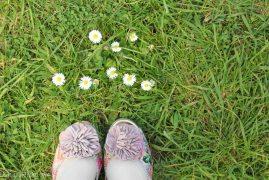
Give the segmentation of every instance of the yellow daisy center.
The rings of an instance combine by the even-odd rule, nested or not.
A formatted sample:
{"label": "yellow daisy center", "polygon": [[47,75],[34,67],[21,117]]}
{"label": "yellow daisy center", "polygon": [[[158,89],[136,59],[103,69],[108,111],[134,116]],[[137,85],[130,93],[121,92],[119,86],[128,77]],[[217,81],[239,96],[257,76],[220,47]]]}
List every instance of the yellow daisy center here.
{"label": "yellow daisy center", "polygon": [[98,34],[94,33],[96,34],[93,34],[93,38],[96,39],[100,38],[99,37]]}
{"label": "yellow daisy center", "polygon": [[136,38],[135,37],[135,34],[131,34],[130,37],[132,39]]}
{"label": "yellow daisy center", "polygon": [[62,78],[60,77],[56,77],[56,81],[59,82],[63,81],[62,80]]}
{"label": "yellow daisy center", "polygon": [[133,80],[132,79],[132,76],[128,76],[127,79],[129,81]]}
{"label": "yellow daisy center", "polygon": [[111,71],[111,74],[112,76],[116,74],[116,71]]}
{"label": "yellow daisy center", "polygon": [[83,84],[84,86],[88,85],[89,81],[85,80],[84,79]]}

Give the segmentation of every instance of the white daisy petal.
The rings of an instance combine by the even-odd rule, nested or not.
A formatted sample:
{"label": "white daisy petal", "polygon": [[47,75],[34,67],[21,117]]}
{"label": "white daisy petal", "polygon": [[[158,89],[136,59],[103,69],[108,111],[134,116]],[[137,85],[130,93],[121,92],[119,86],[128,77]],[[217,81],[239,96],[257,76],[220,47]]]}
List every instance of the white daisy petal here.
{"label": "white daisy petal", "polygon": [[117,78],[118,75],[117,70],[115,67],[111,67],[105,71],[107,72],[106,73],[109,78],[109,79],[113,79]]}
{"label": "white daisy petal", "polygon": [[155,84],[155,81],[151,80],[145,80],[141,82],[141,88],[146,91],[150,91]]}
{"label": "white daisy petal", "polygon": [[120,52],[122,49],[120,46],[119,42],[116,41],[112,43],[111,46],[111,50],[114,52]]}
{"label": "white daisy petal", "polygon": [[150,80],[151,85],[154,86],[155,85],[155,81],[154,80]]}
{"label": "white daisy petal", "polygon": [[57,86],[61,86],[64,85],[65,81],[65,76],[61,73],[55,73],[52,78],[52,82]]}
{"label": "white daisy petal", "polygon": [[136,33],[134,32],[133,32],[129,34],[129,37],[128,37],[131,42],[134,42],[138,40],[138,37]]}
{"label": "white daisy petal", "polygon": [[91,42],[95,44],[96,44],[100,43],[102,39],[102,35],[100,31],[96,30],[92,30],[89,34],[88,36]]}
{"label": "white daisy petal", "polygon": [[91,78],[87,76],[85,76],[81,78],[79,84],[80,89],[87,90],[91,87],[93,83]]}
{"label": "white daisy petal", "polygon": [[129,75],[131,74],[124,74],[123,79],[123,83],[128,86],[133,86],[133,85],[136,81],[136,76],[133,74]]}

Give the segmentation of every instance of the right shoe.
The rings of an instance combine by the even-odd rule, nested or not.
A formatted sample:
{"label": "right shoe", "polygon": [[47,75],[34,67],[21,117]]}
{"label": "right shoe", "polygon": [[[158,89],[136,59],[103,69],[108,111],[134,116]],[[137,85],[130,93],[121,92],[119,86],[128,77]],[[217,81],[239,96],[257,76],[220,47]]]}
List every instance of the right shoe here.
{"label": "right shoe", "polygon": [[107,135],[105,146],[104,164],[106,175],[106,180],[152,180],[153,165],[150,148],[142,130],[133,122],[127,119],[119,119],[111,126]]}

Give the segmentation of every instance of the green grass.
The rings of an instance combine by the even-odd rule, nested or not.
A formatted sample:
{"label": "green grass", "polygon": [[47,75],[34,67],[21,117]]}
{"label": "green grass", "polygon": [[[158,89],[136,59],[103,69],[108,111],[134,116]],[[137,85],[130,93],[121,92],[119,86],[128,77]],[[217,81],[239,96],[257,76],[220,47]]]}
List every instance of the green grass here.
{"label": "green grass", "polygon": [[[164,0],[133,1],[129,0],[105,1],[93,0],[89,1],[79,0],[51,1],[37,0],[6,0],[0,2],[0,176],[13,179],[50,179],[50,169],[60,132],[72,123],[83,120],[88,120],[94,124],[100,133],[103,142],[108,128],[118,117],[126,117],[135,121],[144,131],[152,148],[154,161],[154,179],[269,179],[269,15],[268,1],[235,0],[217,1],[186,0],[182,1]],[[123,85],[120,78],[114,81],[109,81],[105,74],[105,70],[112,65],[116,66],[122,74],[126,72],[135,73],[139,82],[143,79],[154,79],[157,85],[152,92],[142,91],[138,83],[130,88]],[[83,74],[100,79],[100,87],[84,92],[78,88],[78,80]],[[105,37],[100,45],[92,45],[86,35],[93,29],[99,29]],[[59,71],[66,75],[67,83],[59,89],[51,83],[52,74]],[[119,40],[124,49],[119,55],[103,49],[114,40]],[[126,33],[131,30],[138,33],[140,40],[134,44],[126,41]],[[151,44],[155,46],[151,52],[148,47]]]}

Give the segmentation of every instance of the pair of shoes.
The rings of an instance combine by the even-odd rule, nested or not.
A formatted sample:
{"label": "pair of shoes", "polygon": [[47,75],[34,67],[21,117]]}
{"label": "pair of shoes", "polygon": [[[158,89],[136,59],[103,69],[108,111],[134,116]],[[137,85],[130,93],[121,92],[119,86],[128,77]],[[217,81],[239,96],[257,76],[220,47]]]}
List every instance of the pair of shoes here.
{"label": "pair of shoes", "polygon": [[104,161],[102,159],[102,152],[101,147],[96,129],[88,122],[85,121],[76,123],[70,126],[59,135],[59,144],[56,150],[55,156],[52,168],[52,174],[53,180],[71,180],[75,179],[80,180],[97,180],[99,176],[102,167],[104,163],[104,166],[107,180],[152,180],[153,166],[150,149],[147,141],[141,129],[133,122],[127,119],[119,119],[111,126],[107,135],[105,144]]}

